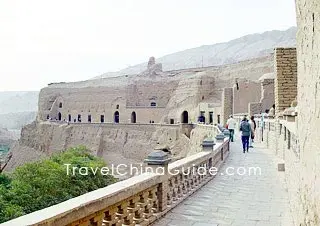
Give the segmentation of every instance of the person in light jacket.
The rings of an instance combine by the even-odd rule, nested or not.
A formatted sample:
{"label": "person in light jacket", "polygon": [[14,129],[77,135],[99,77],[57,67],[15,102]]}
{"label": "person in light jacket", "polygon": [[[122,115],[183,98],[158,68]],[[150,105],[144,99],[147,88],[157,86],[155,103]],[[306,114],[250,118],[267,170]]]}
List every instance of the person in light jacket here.
{"label": "person in light jacket", "polygon": [[234,140],[234,133],[236,126],[236,121],[231,114],[230,117],[227,121],[227,127],[230,133],[230,141],[233,142]]}

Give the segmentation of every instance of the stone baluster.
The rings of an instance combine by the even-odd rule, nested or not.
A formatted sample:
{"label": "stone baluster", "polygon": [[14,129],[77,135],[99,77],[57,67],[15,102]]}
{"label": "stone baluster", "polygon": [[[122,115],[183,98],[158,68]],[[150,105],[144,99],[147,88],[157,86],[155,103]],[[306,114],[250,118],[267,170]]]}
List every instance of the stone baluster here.
{"label": "stone baluster", "polygon": [[149,195],[148,197],[149,201],[152,205],[152,209],[153,213],[155,213],[159,212],[159,204],[157,196],[157,189],[156,187],[154,188],[153,189],[149,191]]}
{"label": "stone baluster", "polygon": [[127,208],[128,210],[133,216],[132,221],[133,219],[133,223],[138,224],[142,222],[143,222],[144,218],[143,220],[142,210],[140,206],[139,204],[138,206],[139,198],[138,196],[134,196],[129,202],[129,204]]}
{"label": "stone baluster", "polygon": [[167,199],[167,205],[171,205],[173,200],[173,187],[171,178],[168,182]]}
{"label": "stone baluster", "polygon": [[117,209],[116,215],[121,222],[123,222],[123,224],[127,222],[127,223],[132,221],[133,217],[133,215],[129,213],[129,212],[127,208],[128,206],[128,202],[125,202],[121,203],[118,207],[118,211]]}
{"label": "stone baluster", "polygon": [[179,181],[178,188],[178,196],[180,199],[183,195],[183,189],[184,179],[182,174],[179,174],[178,177],[178,183]]}
{"label": "stone baluster", "polygon": [[103,220],[105,216],[105,215],[104,213],[100,213],[91,220],[90,225],[95,226],[102,226],[103,224]]}
{"label": "stone baluster", "polygon": [[118,223],[119,219],[116,215],[117,209],[117,207],[116,206],[112,206],[114,207],[110,207],[106,212],[105,210],[105,215],[103,223],[107,226],[111,226],[117,223]]}
{"label": "stone baluster", "polygon": [[190,184],[189,177],[190,179],[190,174],[186,174],[182,176],[184,176],[184,194],[188,194],[188,193],[190,190]]}
{"label": "stone baluster", "polygon": [[141,207],[142,205],[143,209],[143,215],[145,219],[147,219],[151,217],[152,213],[151,208],[152,210],[152,205],[149,201],[148,196],[149,194],[145,192],[146,193],[144,193],[140,195],[140,199],[139,202]]}
{"label": "stone baluster", "polygon": [[173,201],[177,201],[178,197],[176,196],[178,196],[177,191],[177,179],[178,178],[174,177],[172,179],[172,195]]}

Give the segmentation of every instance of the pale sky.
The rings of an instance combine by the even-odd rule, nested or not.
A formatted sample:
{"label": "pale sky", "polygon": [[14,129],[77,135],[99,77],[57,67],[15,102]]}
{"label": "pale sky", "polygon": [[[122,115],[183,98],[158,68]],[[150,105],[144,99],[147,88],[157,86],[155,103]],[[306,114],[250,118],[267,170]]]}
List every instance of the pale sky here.
{"label": "pale sky", "polygon": [[147,61],[150,56],[160,57],[167,54],[194,47],[228,41],[252,33],[258,33],[270,30],[283,30],[296,25],[294,0],[89,0],[19,0],[0,0],[0,91],[39,90],[51,82],[74,81],[85,80],[99,75],[109,71],[116,71],[135,64]]}

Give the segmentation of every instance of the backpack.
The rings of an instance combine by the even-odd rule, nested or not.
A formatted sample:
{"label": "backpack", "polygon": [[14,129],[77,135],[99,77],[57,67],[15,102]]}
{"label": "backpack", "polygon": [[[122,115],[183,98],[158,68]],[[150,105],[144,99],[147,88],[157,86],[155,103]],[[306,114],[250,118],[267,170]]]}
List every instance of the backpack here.
{"label": "backpack", "polygon": [[240,131],[245,132],[250,132],[251,129],[250,124],[246,121],[242,121],[240,127]]}

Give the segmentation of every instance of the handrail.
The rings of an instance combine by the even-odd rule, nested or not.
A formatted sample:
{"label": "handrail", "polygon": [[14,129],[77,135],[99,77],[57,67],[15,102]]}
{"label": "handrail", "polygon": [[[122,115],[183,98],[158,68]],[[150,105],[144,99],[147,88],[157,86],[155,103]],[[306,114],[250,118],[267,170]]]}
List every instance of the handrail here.
{"label": "handrail", "polygon": [[44,121],[40,121],[44,123],[46,122],[58,124],[63,125],[74,125],[78,126],[85,125],[92,125],[111,126],[148,126],[152,125],[161,127],[165,126],[174,127],[178,127],[183,123],[177,124],[178,123],[174,124],[158,123],[125,123],[103,122],[104,123],[98,122],[70,122],[54,120],[48,120]]}
{"label": "handrail", "polygon": [[[124,224],[129,225],[149,225],[173,208],[215,176],[208,173],[210,166],[220,166],[229,152],[229,139],[225,138],[222,143],[218,143],[214,146],[213,151],[204,151],[176,161],[168,165],[169,172],[175,172],[175,174],[161,174],[153,172],[149,173],[145,173],[91,192],[50,207],[31,213],[1,224],[2,226],[21,225],[36,225],[40,226],[48,225],[52,226],[54,225],[61,226],[66,225],[70,226],[91,225],[120,225]],[[206,170],[207,174],[194,174],[190,173],[186,175],[184,173],[187,167],[196,168],[202,167]]]}

